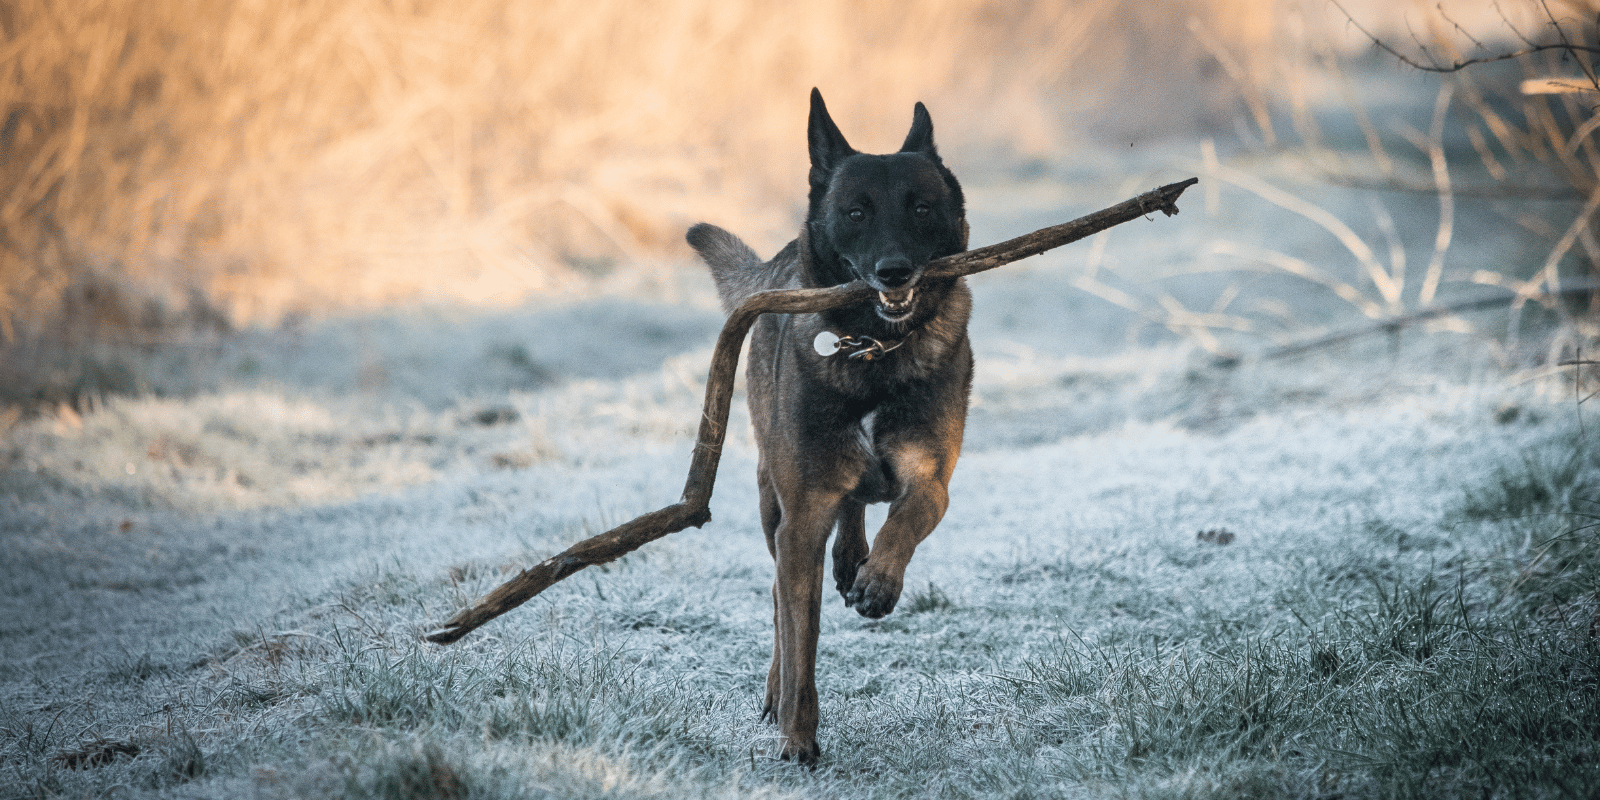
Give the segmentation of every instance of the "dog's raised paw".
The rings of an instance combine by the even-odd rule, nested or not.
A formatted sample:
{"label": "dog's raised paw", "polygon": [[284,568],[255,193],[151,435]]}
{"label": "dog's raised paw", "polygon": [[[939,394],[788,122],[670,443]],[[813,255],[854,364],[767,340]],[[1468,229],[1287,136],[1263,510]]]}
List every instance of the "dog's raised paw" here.
{"label": "dog's raised paw", "polygon": [[902,588],[901,581],[888,576],[874,573],[864,566],[859,571],[853,586],[845,596],[846,604],[853,607],[863,616],[874,619],[882,618],[892,612],[898,600]]}

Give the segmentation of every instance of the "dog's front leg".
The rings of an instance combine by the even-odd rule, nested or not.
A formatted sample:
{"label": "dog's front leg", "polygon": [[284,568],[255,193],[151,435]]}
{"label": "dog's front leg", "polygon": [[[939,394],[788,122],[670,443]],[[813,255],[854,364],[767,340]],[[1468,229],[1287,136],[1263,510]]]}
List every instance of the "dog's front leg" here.
{"label": "dog's front leg", "polygon": [[942,518],[948,506],[947,484],[954,464],[954,457],[936,458],[923,447],[907,446],[891,454],[890,459],[902,487],[901,493],[892,503],[885,523],[875,538],[869,554],[857,571],[854,583],[844,600],[862,615],[871,618],[882,618],[893,610],[902,591],[905,570],[918,544],[932,532]]}
{"label": "dog's front leg", "polygon": [[786,502],[776,536],[776,578],[774,591],[776,632],[775,669],[778,680],[775,716],[783,741],[780,757],[813,764],[821,754],[816,739],[820,706],[815,683],[815,667],[823,582],[825,543],[833,524],[840,495],[819,496],[811,492],[800,502]]}

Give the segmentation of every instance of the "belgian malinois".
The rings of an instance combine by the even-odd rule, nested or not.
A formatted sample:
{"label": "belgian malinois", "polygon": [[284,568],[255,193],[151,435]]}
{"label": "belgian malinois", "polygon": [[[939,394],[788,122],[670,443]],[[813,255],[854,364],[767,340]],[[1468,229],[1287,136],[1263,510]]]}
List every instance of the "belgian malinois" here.
{"label": "belgian malinois", "polygon": [[[834,581],[845,602],[866,617],[881,618],[894,610],[913,549],[937,526],[948,506],[947,486],[960,452],[974,363],[966,331],[972,298],[962,279],[923,279],[927,261],[966,250],[967,231],[962,190],[935,150],[931,117],[917,102],[910,131],[898,153],[867,155],[851,149],[814,88],[808,121],[810,207],[800,236],[765,263],[735,235],[704,222],[691,228],[686,237],[712,270],[722,304],[730,311],[752,293],[768,289],[833,286],[861,279],[878,291],[875,301],[816,314],[766,315],[753,328],[748,369],[748,399],[759,448],[758,478],[762,526],[777,569],[773,593],[776,636],[762,716],[775,718],[782,737],[781,757],[811,763],[821,755],[816,738],[819,713],[815,676],[825,546],[831,531],[838,530],[832,550]],[[887,520],[868,549],[864,517],[865,505],[891,502]]]}

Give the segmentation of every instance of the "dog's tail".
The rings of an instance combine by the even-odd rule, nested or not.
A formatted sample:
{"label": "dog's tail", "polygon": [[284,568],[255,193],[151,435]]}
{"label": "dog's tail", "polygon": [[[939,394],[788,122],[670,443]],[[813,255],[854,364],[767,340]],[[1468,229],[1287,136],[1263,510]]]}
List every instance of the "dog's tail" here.
{"label": "dog's tail", "polygon": [[783,285],[784,257],[790,247],[770,262],[765,262],[746,244],[734,234],[717,226],[706,223],[698,223],[687,230],[686,239],[711,269],[721,302],[726,312],[731,312],[750,295],[768,289],[779,288]]}

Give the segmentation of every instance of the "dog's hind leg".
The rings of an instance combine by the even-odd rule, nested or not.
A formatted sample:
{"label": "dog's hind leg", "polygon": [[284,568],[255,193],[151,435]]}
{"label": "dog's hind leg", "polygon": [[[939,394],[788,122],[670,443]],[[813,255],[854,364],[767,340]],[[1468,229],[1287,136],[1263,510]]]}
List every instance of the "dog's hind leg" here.
{"label": "dog's hind leg", "polygon": [[[764,465],[760,465],[757,471],[759,490],[759,502],[760,516],[769,554],[776,561],[778,554],[776,543],[777,532],[782,516],[781,505],[774,485]],[[776,721],[779,692],[780,662],[781,656],[780,640],[776,632],[780,629],[778,616],[781,605],[778,594],[778,585],[775,580],[772,591],[774,614],[774,637],[773,652],[766,685],[766,691],[760,719]]]}
{"label": "dog's hind leg", "polygon": [[859,564],[868,557],[868,543],[865,527],[865,504],[852,498],[847,498],[841,502],[836,525],[835,540],[832,549],[832,569],[837,591],[846,598],[854,584]]}

